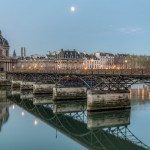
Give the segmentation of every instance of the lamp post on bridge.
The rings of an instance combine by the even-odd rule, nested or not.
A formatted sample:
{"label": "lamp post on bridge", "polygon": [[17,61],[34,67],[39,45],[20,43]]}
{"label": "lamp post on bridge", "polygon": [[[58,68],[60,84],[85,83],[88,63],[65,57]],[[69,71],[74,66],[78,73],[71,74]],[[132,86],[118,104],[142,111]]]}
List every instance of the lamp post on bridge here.
{"label": "lamp post on bridge", "polygon": [[125,60],[125,66],[127,70],[127,60]]}
{"label": "lamp post on bridge", "polygon": [[92,70],[91,75],[92,73],[91,82],[91,88],[93,88],[93,65],[94,59],[93,58],[89,61],[91,61],[91,68]]}
{"label": "lamp post on bridge", "polygon": [[13,64],[12,68],[13,72],[15,70],[15,66]]}

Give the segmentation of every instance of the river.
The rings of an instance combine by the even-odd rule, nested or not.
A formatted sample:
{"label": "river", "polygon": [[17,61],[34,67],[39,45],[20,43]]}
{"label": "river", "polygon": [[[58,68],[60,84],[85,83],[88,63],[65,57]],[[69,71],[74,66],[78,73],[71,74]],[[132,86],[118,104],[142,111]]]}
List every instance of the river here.
{"label": "river", "polygon": [[150,123],[150,91],[148,87],[143,85],[133,85],[130,91],[131,106],[131,110],[127,110],[108,112],[104,112],[90,113],[86,111],[86,101],[78,101],[54,102],[50,100],[50,95],[42,97],[36,97],[32,98],[32,93],[28,92],[21,96],[19,92],[9,91],[9,89],[1,89],[0,92],[0,149],[3,150],[88,150],[86,149],[95,150],[134,150],[138,149],[142,150],[149,149],[150,143],[150,135],[149,131]]}

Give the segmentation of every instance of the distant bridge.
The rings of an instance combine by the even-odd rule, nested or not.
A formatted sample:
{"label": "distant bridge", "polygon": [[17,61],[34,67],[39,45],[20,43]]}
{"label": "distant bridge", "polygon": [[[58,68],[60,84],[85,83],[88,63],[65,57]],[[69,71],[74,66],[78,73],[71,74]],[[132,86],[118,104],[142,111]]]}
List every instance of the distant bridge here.
{"label": "distant bridge", "polygon": [[[134,135],[128,128],[128,123],[123,124],[116,126],[111,126],[103,128],[99,127],[99,128],[92,129],[92,128],[88,129],[85,121],[81,115],[83,116],[86,114],[82,112],[74,113],[62,113],[56,114],[58,113],[53,113],[53,111],[49,106],[45,105],[33,105],[33,102],[30,100],[23,100],[18,97],[20,96],[10,97],[11,101],[12,101],[18,105],[38,118],[47,124],[51,126],[69,137],[85,147],[89,149],[100,150],[121,150],[119,149],[126,150],[132,149],[141,150],[150,150],[150,148]],[[131,115],[127,111],[126,115]],[[57,134],[56,132],[56,136],[57,138]],[[103,118],[105,114],[101,114],[104,115]]]}
{"label": "distant bridge", "polygon": [[131,85],[140,81],[149,81],[150,79],[150,69],[92,69],[88,70],[64,70],[38,71],[32,70],[34,71],[29,70],[15,71],[6,72],[6,78],[10,80],[21,80],[26,82],[30,81],[47,83],[51,83],[60,85],[65,86],[85,86],[88,88],[96,88],[102,90],[128,90],[128,89]]}

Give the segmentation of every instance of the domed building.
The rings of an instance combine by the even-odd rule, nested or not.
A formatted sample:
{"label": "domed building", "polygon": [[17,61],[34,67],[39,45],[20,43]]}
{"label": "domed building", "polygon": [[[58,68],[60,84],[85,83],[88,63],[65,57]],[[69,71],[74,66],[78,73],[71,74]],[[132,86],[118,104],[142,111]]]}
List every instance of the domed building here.
{"label": "domed building", "polygon": [[5,57],[9,56],[9,46],[8,42],[2,35],[1,30],[0,32],[0,57]]}
{"label": "domed building", "polygon": [[7,71],[9,71],[13,70],[13,67],[16,63],[16,59],[12,57],[9,57],[9,44],[7,40],[2,36],[2,32],[0,30],[0,72]]}

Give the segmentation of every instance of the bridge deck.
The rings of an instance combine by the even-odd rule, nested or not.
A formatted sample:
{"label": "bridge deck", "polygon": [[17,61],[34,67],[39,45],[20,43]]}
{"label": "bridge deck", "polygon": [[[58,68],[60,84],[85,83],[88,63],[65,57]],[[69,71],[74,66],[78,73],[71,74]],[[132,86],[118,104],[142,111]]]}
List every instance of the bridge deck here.
{"label": "bridge deck", "polygon": [[45,71],[47,70],[42,71],[38,70],[20,70],[8,71],[7,74],[17,74],[21,73],[20,74],[24,73],[24,74],[28,73],[33,74],[71,74],[82,75],[86,74],[89,75],[93,74],[102,75],[145,75],[150,76],[150,69],[88,69],[86,70],[82,69],[74,70],[76,69],[72,70],[63,70],[59,69],[61,70],[51,70]]}

